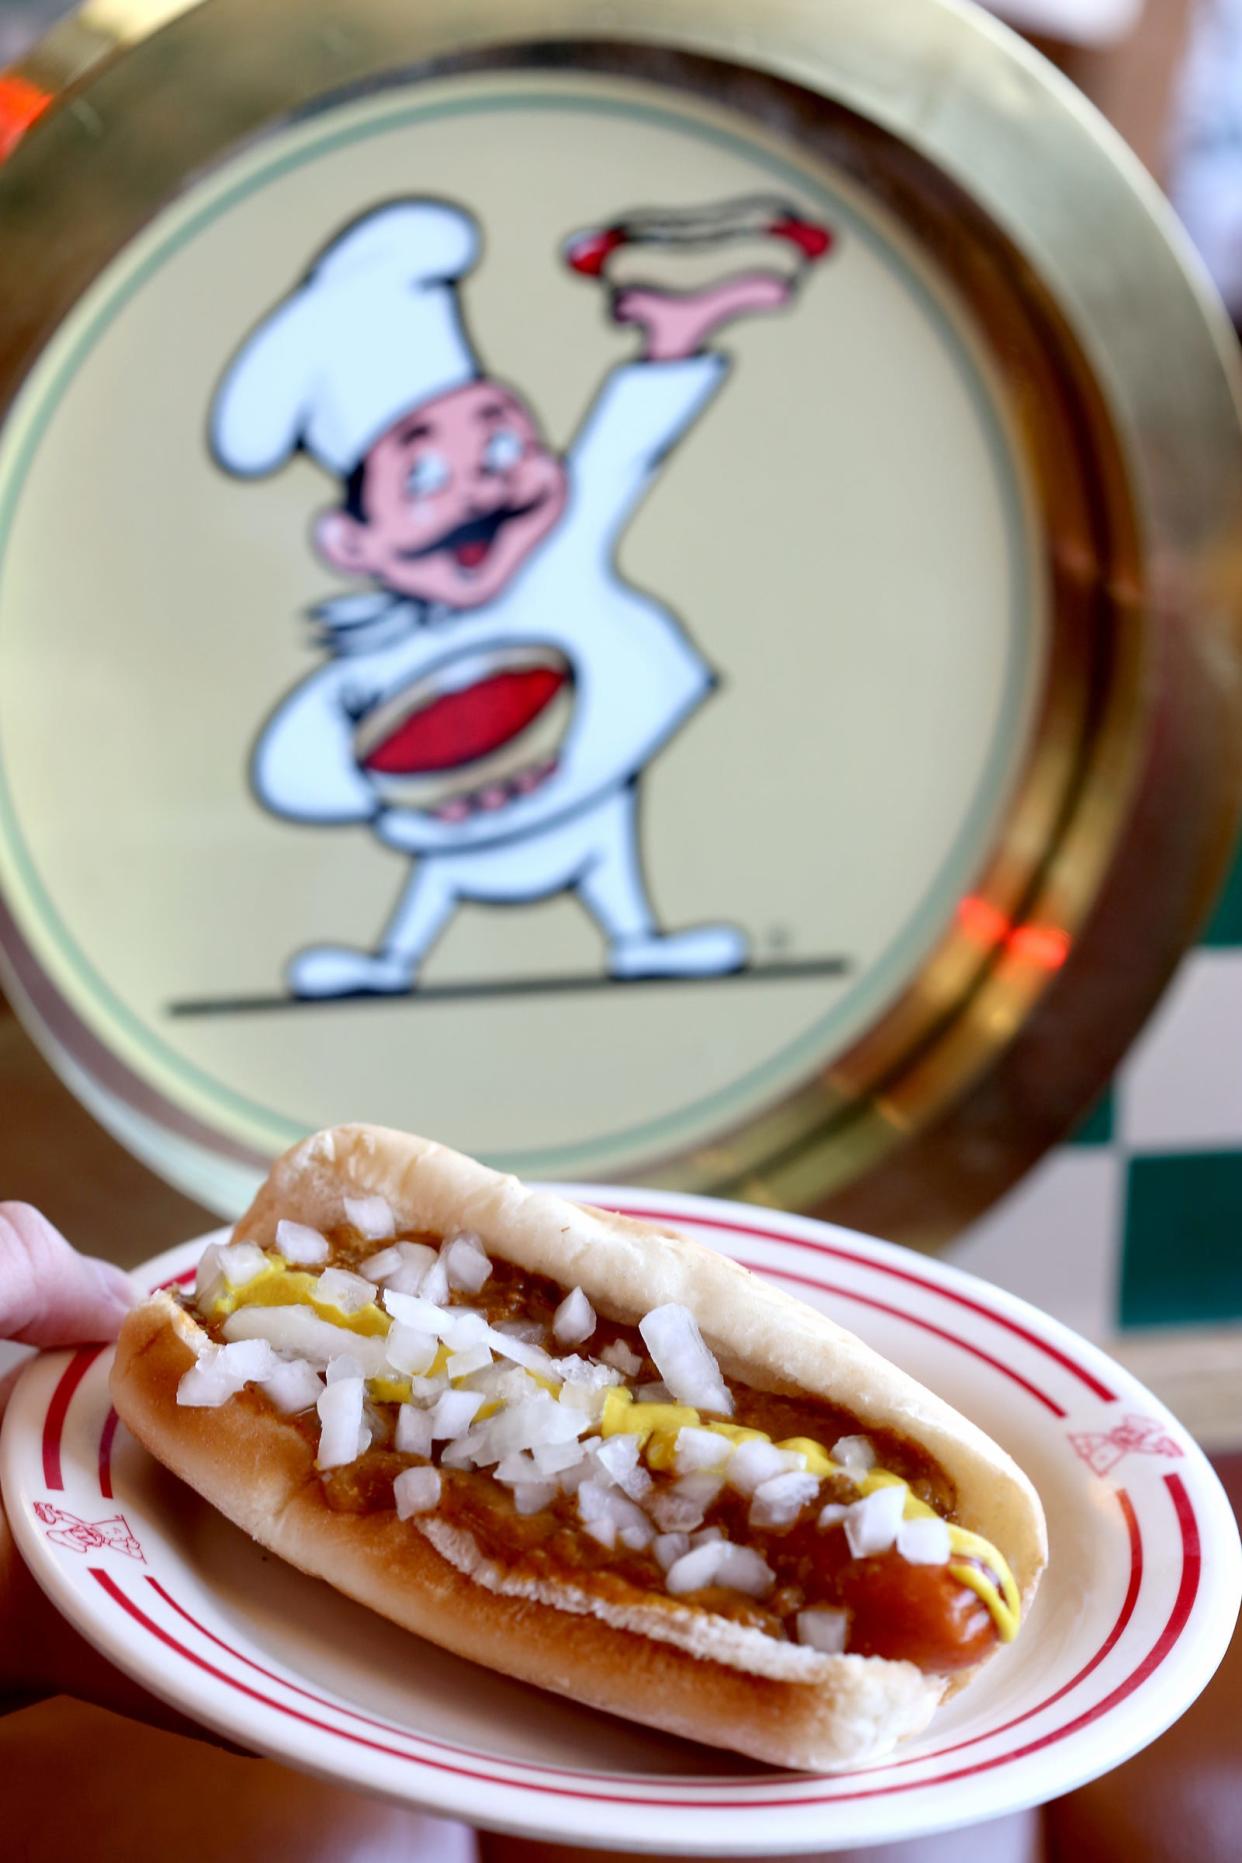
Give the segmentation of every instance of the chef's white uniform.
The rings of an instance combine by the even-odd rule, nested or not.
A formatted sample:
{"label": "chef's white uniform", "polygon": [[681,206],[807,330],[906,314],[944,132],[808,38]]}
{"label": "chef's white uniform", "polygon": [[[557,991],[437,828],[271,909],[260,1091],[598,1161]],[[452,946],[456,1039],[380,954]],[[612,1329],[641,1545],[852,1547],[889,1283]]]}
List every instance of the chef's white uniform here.
{"label": "chef's white uniform", "polygon": [[[744,962],[746,944],[733,927],[709,926],[669,935],[658,934],[642,880],[635,820],[637,775],[712,688],[712,673],[667,608],[621,581],[614,560],[618,538],[665,456],[718,389],[726,368],[724,357],[707,353],[684,361],[624,365],[609,376],[568,455],[570,490],[565,516],[495,601],[481,610],[430,610],[399,598],[345,598],[334,658],[293,692],[270,720],[256,750],[252,782],[264,805],[288,818],[321,823],[371,820],[385,843],[420,857],[378,953],[316,947],[294,958],[289,979],[297,992],[314,995],[409,987],[427,950],[461,901],[518,902],[574,889],[606,935],[612,974],[719,974]],[[565,655],[574,673],[574,714],[554,774],[530,795],[453,823],[414,809],[389,807],[353,754],[354,735],[364,714],[446,661],[511,644],[549,645]]]}

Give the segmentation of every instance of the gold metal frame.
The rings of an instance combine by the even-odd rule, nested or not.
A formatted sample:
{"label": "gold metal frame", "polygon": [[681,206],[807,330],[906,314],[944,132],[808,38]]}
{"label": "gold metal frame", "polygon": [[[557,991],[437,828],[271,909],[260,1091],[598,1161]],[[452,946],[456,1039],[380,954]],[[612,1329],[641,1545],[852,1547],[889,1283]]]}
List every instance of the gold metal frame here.
{"label": "gold metal frame", "polygon": [[[14,74],[24,106],[49,104],[0,175],[6,258],[22,289],[0,303],[0,410],[80,293],[168,199],[246,140],[347,91],[431,71],[557,59],[654,78],[779,121],[782,133],[848,171],[901,217],[970,308],[999,365],[1035,487],[1055,611],[1053,648],[1030,755],[994,851],[957,920],[897,1002],[850,1051],[758,1120],[643,1172],[648,1181],[806,1208],[922,1246],[934,1246],[1001,1194],[1080,1114],[1104,1084],[1200,924],[1227,861],[1242,799],[1242,404],[1232,335],[1156,189],[1089,105],[1044,62],[986,16],[944,0],[628,0],[623,12],[600,0],[244,0],[94,0],[36,47]],[[260,1167],[168,1108],[99,1047],[49,990],[10,922],[0,938],[27,1017],[65,1076],[132,1148],[202,1194],[212,1154]]]}

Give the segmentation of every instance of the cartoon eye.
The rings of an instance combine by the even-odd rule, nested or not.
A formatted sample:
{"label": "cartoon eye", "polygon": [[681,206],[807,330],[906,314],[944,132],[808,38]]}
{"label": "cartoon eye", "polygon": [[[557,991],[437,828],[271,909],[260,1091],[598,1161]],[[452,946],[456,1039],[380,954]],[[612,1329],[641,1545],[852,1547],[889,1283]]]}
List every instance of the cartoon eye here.
{"label": "cartoon eye", "polygon": [[486,444],[483,457],[484,469],[492,473],[500,473],[508,470],[516,464],[523,455],[524,447],[521,437],[512,429],[500,428],[490,436]]}
{"label": "cartoon eye", "polygon": [[418,456],[408,475],[406,483],[409,496],[422,497],[432,495],[444,489],[447,485],[451,476],[449,466],[441,454],[431,451]]}

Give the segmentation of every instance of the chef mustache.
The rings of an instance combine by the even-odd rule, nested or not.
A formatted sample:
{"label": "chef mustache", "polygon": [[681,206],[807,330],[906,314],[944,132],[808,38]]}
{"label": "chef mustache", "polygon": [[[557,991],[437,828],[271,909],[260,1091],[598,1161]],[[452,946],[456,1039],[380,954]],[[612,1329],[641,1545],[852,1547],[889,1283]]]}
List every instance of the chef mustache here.
{"label": "chef mustache", "polygon": [[485,551],[489,550],[504,525],[534,512],[547,501],[548,493],[543,492],[528,501],[505,504],[457,524],[422,546],[403,549],[397,553],[403,561],[416,561],[446,550],[454,552],[481,547]]}

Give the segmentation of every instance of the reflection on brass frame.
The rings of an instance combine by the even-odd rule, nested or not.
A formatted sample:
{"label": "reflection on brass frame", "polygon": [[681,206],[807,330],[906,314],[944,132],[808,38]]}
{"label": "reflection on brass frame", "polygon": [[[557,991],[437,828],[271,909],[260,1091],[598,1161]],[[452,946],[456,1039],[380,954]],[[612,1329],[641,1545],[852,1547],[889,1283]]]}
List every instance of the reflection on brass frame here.
{"label": "reflection on brass frame", "polygon": [[[709,94],[849,173],[902,220],[972,313],[1002,377],[1035,492],[1055,616],[1049,666],[1026,765],[994,849],[956,921],[885,1016],[833,1064],[765,1114],[692,1153],[651,1163],[645,1181],[804,1208],[922,1246],[935,1246],[999,1195],[1077,1118],[1106,1081],[1198,927],[1226,865],[1242,798],[1242,445],[1232,332],[1204,289],[1158,192],[1087,103],[1008,32],[947,0],[707,0],[529,0],[263,0],[97,0],[35,47],[18,74],[53,103],[0,175],[7,263],[23,288],[0,305],[0,410],[81,292],[169,198],[243,142],[347,91],[454,69],[548,64],[615,72]],[[170,1107],[106,1053],[53,993],[0,907],[0,938],[24,1013],[78,1093],[159,1170],[210,1198],[211,1158],[261,1165]]]}

